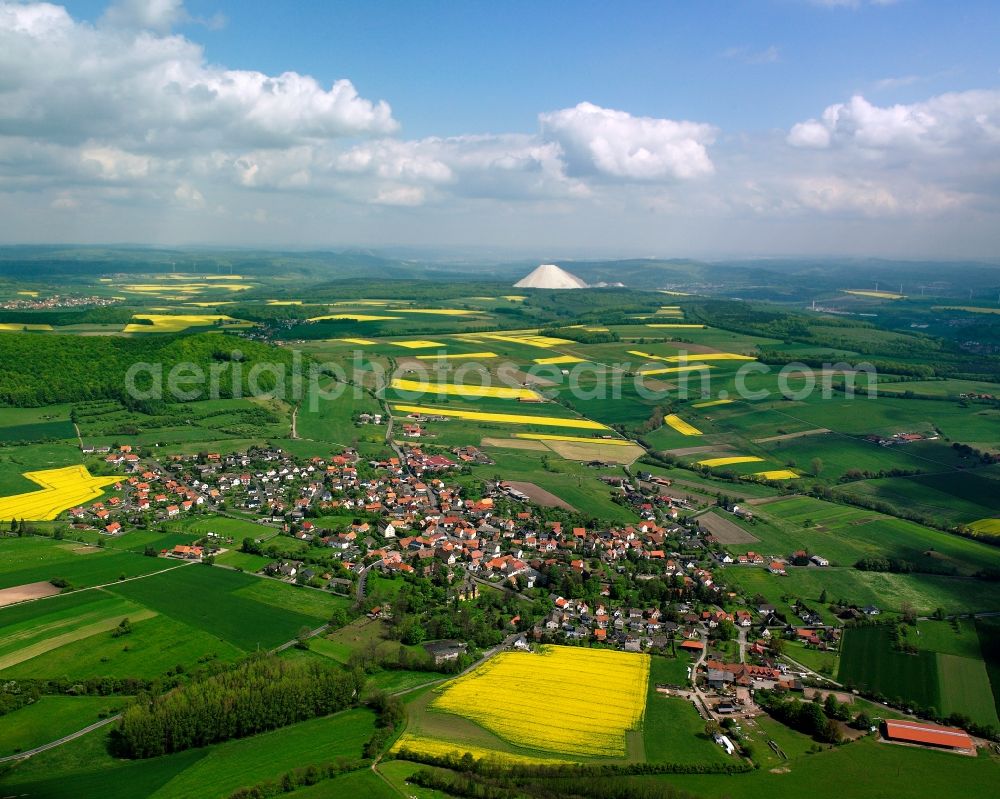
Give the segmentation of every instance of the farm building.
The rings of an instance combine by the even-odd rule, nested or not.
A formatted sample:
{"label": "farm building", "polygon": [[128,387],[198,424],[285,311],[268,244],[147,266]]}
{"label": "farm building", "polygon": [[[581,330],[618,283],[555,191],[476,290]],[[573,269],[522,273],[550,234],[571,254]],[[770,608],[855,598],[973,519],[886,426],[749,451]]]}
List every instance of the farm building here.
{"label": "farm building", "polygon": [[882,734],[888,740],[958,750],[974,751],[975,747],[973,742],[969,735],[961,729],[905,720],[885,720],[883,724]]}

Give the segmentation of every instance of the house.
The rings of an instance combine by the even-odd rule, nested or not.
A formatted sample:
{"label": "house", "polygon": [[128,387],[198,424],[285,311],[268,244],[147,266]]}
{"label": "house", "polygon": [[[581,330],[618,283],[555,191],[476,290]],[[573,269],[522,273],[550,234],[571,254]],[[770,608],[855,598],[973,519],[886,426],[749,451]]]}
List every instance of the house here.
{"label": "house", "polygon": [[457,660],[459,656],[465,652],[466,644],[452,640],[445,640],[425,644],[424,648],[434,660],[435,665],[440,665],[447,662]]}
{"label": "house", "polygon": [[170,556],[190,560],[198,560],[202,559],[204,552],[203,548],[198,546],[177,545],[169,552]]}
{"label": "house", "polygon": [[813,555],[810,559],[814,564],[820,567],[828,567],[830,564],[829,560],[818,555]]}
{"label": "house", "polygon": [[880,610],[877,606],[870,605],[863,608],[864,613],[869,616],[876,616],[880,614]]}

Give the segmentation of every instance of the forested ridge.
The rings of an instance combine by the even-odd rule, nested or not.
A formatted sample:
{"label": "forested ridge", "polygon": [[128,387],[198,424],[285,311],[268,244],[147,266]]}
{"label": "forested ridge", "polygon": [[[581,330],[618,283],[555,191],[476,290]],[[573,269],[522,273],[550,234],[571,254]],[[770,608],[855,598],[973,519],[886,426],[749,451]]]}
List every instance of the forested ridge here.
{"label": "forested ridge", "polygon": [[[129,338],[9,333],[0,337],[0,404],[22,407],[34,407],[57,403],[101,399],[117,399],[130,402],[125,385],[126,372],[136,363],[161,364],[164,380],[172,367],[181,363],[193,363],[205,370],[213,363],[240,361],[243,389],[247,387],[247,375],[254,364],[267,362],[291,366],[291,354],[279,348],[222,334],[171,335]],[[221,397],[232,396],[232,369],[225,369],[220,376],[219,389]],[[264,374],[259,381],[264,387],[269,376]]]}

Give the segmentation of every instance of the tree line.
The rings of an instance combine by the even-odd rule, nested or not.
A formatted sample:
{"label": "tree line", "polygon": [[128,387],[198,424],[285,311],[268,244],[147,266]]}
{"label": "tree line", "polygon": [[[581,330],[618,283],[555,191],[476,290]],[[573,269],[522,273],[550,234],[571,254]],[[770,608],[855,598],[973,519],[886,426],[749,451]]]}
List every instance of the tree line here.
{"label": "tree line", "polygon": [[259,656],[244,662],[234,669],[185,685],[165,694],[140,700],[128,708],[111,736],[111,750],[117,757],[147,758],[251,735],[342,710],[353,704],[360,694],[363,678],[353,673],[312,662],[284,660],[274,656]]}

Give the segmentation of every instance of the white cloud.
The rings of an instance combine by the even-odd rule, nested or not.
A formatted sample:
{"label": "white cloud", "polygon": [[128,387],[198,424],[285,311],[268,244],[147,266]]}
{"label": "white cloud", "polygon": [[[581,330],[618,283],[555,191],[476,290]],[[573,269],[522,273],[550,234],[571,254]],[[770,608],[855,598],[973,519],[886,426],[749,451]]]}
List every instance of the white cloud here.
{"label": "white cloud", "polygon": [[831,137],[829,129],[821,123],[815,120],[811,120],[794,125],[788,136],[788,142],[794,146],[799,147],[822,148],[829,146]]}
{"label": "white cloud", "polygon": [[936,214],[959,207],[967,199],[953,192],[934,187],[914,185],[894,187],[882,182],[857,178],[846,179],[827,175],[798,179],[791,182],[792,196],[801,208],[828,213],[860,213],[869,217],[906,216]]}
{"label": "white cloud", "polygon": [[626,112],[603,108],[584,101],[575,107],[540,115],[543,138],[560,143],[565,152],[573,174],[598,174],[615,178],[640,180],[688,179],[711,174],[714,169],[706,148],[715,140],[716,129],[708,124],[643,117],[635,117]]}
{"label": "white cloud", "polygon": [[174,25],[189,18],[184,7],[183,0],[116,0],[108,8],[102,18],[102,22],[113,27],[146,29],[163,32],[169,31]]}
{"label": "white cloud", "polygon": [[953,153],[986,147],[991,149],[1000,148],[1000,91],[977,90],[939,95],[922,102],[881,107],[874,105],[858,94],[847,102],[828,106],[820,118],[797,124],[789,132],[788,143],[801,147],[853,147],[874,150],[906,150],[926,153]]}
{"label": "white cloud", "polygon": [[[119,147],[150,152],[239,144],[278,146],[347,136],[391,133],[398,127],[387,104],[361,98],[349,80],[339,80],[327,89],[311,77],[292,72],[272,76],[250,70],[229,70],[206,63],[202,49],[183,37],[107,27],[95,27],[73,21],[64,9],[52,5],[0,3],[0,135],[23,135],[72,145],[88,139],[114,140]],[[156,7],[157,19],[166,19],[163,7]]]}
{"label": "white cloud", "polygon": [[[180,2],[118,3],[97,26],[74,20],[59,5],[0,2],[0,237],[51,239],[52,233],[78,239],[288,243],[342,242],[452,243],[569,242],[578,252],[592,245],[686,248],[697,234],[709,248],[757,240],[764,253],[794,239],[801,252],[810,248],[808,230],[829,243],[839,230],[849,245],[861,225],[878,241],[879,221],[908,231],[907,245],[940,230],[983,227],[974,245],[994,253],[1000,202],[1000,91],[958,92],[904,105],[880,105],[858,95],[782,132],[723,135],[710,124],[633,114],[587,102],[539,114],[537,130],[403,139],[388,104],[361,97],[348,79],[324,86],[302,73],[267,74],[212,64],[199,46],[170,28],[191,21]],[[734,48],[727,57],[764,64],[777,56],[777,49]],[[783,223],[789,236],[769,234]]]}
{"label": "white cloud", "polygon": [[722,53],[723,58],[740,61],[747,64],[764,64],[775,63],[780,60],[780,52],[776,46],[772,45],[762,50],[756,51],[747,46],[739,46],[729,48]]}
{"label": "white cloud", "polygon": [[418,206],[423,204],[425,199],[425,193],[422,188],[409,186],[411,187],[399,187],[391,189],[385,189],[378,194],[374,201],[376,204],[402,206]]}

